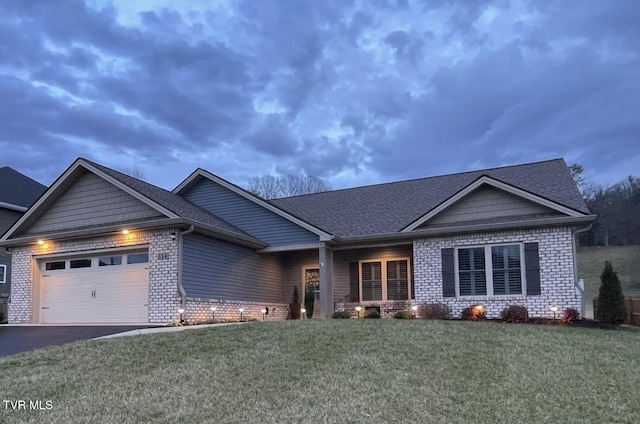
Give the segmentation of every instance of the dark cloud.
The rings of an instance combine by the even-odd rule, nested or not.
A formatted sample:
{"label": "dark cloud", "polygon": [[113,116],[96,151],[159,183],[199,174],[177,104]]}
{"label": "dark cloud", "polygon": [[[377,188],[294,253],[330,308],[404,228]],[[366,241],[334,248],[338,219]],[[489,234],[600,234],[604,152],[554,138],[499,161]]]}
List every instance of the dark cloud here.
{"label": "dark cloud", "polygon": [[[282,173],[301,172],[326,178],[336,187],[563,156],[583,163],[589,175],[607,174],[640,156],[637,146],[638,123],[636,106],[640,101],[640,10],[635,0],[602,1],[530,0],[524,3],[504,0],[377,0],[370,2],[273,0],[237,2],[205,8],[175,3],[163,8],[116,0],[105,8],[74,0],[60,2],[7,0],[0,3],[0,110],[4,111],[0,134],[1,164],[15,166],[48,183],[77,156],[86,156],[114,167],[144,164],[167,188],[179,179],[163,171],[169,167],[183,176],[197,166],[215,165],[214,171],[230,177],[267,173],[275,166]],[[372,180],[338,180],[346,175]]]}

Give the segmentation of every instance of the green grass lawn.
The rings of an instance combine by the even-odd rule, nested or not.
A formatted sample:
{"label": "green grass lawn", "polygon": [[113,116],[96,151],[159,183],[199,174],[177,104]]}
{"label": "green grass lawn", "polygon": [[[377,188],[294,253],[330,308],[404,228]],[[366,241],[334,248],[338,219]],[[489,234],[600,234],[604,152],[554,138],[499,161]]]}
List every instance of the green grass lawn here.
{"label": "green grass lawn", "polygon": [[32,400],[51,401],[53,409],[45,411],[14,411],[0,405],[0,422],[157,423],[411,423],[640,423],[640,331],[626,330],[609,331],[579,328],[492,323],[383,320],[313,320],[292,322],[257,322],[244,325],[193,330],[184,332],[80,342],[0,359],[0,392],[4,400]]}
{"label": "green grass lawn", "polygon": [[597,297],[600,286],[600,276],[603,270],[605,260],[611,261],[614,268],[617,272],[620,279],[624,294],[628,296],[640,296],[640,246],[612,246],[608,247],[581,247],[577,248],[578,277],[585,280],[587,307],[588,312],[592,313],[593,298]]}

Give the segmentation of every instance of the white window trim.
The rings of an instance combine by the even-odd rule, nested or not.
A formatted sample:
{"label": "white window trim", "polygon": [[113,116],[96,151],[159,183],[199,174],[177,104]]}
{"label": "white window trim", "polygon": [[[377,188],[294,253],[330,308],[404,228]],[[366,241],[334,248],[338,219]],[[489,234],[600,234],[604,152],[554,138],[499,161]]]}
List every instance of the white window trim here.
{"label": "white window trim", "polygon": [[[495,244],[472,245],[455,247],[454,252],[455,282],[456,298],[467,299],[485,299],[498,297],[502,299],[515,298],[520,298],[526,295],[526,268],[523,242],[504,242]],[[510,246],[512,245],[518,245],[520,250],[520,264],[522,288],[522,293],[518,294],[508,294],[504,295],[498,294],[494,294],[493,289],[493,272],[491,248],[503,246]],[[483,248],[485,253],[485,270],[487,295],[460,295],[459,267],[458,254],[459,249],[476,249]]]}
{"label": "white window trim", "polygon": [[411,292],[412,277],[411,262],[409,257],[389,257],[385,258],[376,258],[361,260],[358,262],[359,266],[358,272],[359,276],[359,296],[360,302],[364,302],[362,285],[363,281],[362,276],[362,263],[381,262],[382,292],[382,300],[371,300],[366,302],[388,302],[387,295],[387,262],[392,261],[400,261],[404,260],[407,262],[408,292],[408,301],[412,300],[412,290]]}
{"label": "white window trim", "polygon": [[7,276],[7,266],[3,264],[0,264],[0,270],[2,270],[2,272],[0,274],[2,277],[0,280],[0,284],[6,284],[8,279]]}

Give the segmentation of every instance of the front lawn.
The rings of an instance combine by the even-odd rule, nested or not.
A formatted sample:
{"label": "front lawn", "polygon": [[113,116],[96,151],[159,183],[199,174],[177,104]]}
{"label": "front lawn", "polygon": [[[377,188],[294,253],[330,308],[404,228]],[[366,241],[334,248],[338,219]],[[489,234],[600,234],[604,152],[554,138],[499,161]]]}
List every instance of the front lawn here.
{"label": "front lawn", "polygon": [[[0,359],[0,393],[5,401],[0,407],[0,422],[167,423],[484,423],[640,423],[640,332],[494,323],[382,320],[313,320],[293,322],[258,322],[245,325],[202,329],[173,333],[81,342]],[[43,411],[12,410],[5,400],[42,401]]]}

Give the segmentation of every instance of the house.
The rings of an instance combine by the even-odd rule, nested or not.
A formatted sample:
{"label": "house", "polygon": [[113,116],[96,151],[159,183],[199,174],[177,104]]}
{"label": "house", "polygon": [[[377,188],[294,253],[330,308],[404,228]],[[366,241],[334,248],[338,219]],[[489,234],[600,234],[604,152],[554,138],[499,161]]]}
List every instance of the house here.
{"label": "house", "polygon": [[483,304],[489,316],[497,316],[507,304],[524,304],[534,316],[550,316],[550,306],[580,308],[581,299],[576,293],[575,234],[595,220],[585,204],[564,161],[560,159],[291,197],[267,201],[203,169],[198,169],[170,192],[83,158],[77,159],[3,236],[0,245],[12,251],[13,278],[9,320],[15,323],[53,323],[144,322],[161,323],[180,318],[179,308],[187,319],[258,317],[268,308],[268,319],[285,318],[294,287],[315,291],[317,316],[329,317],[334,310],[353,310],[357,305],[378,307],[383,314],[426,302],[448,303],[455,317],[468,305]]}
{"label": "house", "polygon": [[[36,199],[46,190],[45,186],[13,169],[5,166],[0,168],[0,235],[10,228]],[[7,317],[7,304],[10,293],[11,256],[4,249],[0,249],[0,323],[5,321]]]}

